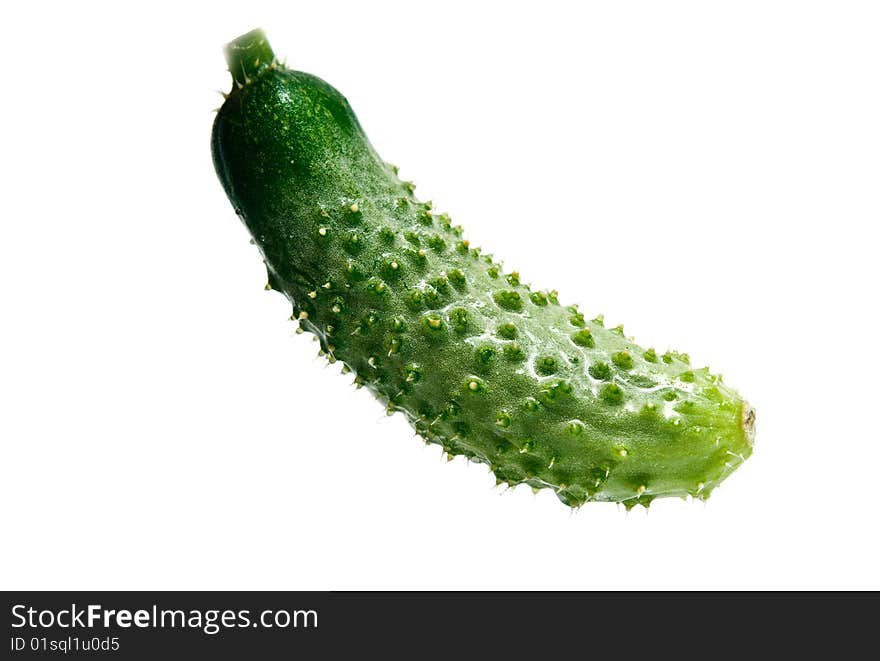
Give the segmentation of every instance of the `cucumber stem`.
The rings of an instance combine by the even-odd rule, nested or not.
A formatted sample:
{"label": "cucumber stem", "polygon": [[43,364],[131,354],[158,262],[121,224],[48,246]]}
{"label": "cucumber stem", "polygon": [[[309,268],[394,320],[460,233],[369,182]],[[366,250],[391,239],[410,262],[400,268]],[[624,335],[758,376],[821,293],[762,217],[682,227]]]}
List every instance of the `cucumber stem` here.
{"label": "cucumber stem", "polygon": [[236,87],[240,88],[248,83],[264,68],[275,62],[275,56],[263,30],[258,28],[251,31],[237,38],[226,45],[225,50],[226,59]]}

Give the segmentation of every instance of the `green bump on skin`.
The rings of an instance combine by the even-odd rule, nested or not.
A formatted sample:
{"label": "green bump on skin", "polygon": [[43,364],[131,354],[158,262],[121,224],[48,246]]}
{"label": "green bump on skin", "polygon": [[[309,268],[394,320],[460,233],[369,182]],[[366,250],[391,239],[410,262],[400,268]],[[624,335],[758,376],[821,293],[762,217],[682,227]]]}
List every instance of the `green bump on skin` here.
{"label": "green bump on skin", "polygon": [[418,364],[412,363],[406,367],[405,380],[409,383],[416,383],[420,381],[422,377],[423,373],[421,368]]}
{"label": "green bump on skin", "polygon": [[525,360],[526,356],[521,347],[515,341],[505,346],[503,350],[504,357],[508,360],[514,362],[521,362]]}
{"label": "green bump on skin", "polygon": [[532,302],[534,304],[542,307],[548,305],[549,300],[547,294],[544,292],[534,292],[530,294],[530,299]]}
{"label": "green bump on skin", "polygon": [[505,291],[498,291],[493,294],[493,298],[497,305],[505,310],[518,311],[522,309],[522,298],[518,292],[511,290]]}
{"label": "green bump on skin", "polygon": [[500,338],[511,340],[516,339],[518,333],[515,325],[509,322],[500,325],[497,332]]}
{"label": "green bump on skin", "polygon": [[383,277],[388,281],[393,280],[400,276],[401,272],[400,267],[400,260],[395,257],[387,257],[382,260],[379,270]]}
{"label": "green bump on skin", "polygon": [[693,371],[685,371],[680,374],[678,378],[683,382],[690,383],[695,383],[695,375]]}
{"label": "green bump on skin", "polygon": [[624,398],[624,393],[620,386],[614,383],[604,385],[601,389],[601,396],[604,401],[610,404],[619,404],[623,402]]}
{"label": "green bump on skin", "polygon": [[401,336],[392,334],[386,337],[384,347],[385,351],[390,355],[400,353],[403,347],[404,341]]}
{"label": "green bump on skin", "polygon": [[431,285],[427,285],[423,292],[423,303],[426,308],[431,309],[439,307],[442,298],[439,292]]}
{"label": "green bump on skin", "polygon": [[465,382],[464,388],[466,393],[473,396],[483,394],[485,390],[485,385],[481,379],[474,377],[470,377]]}
{"label": "green bump on skin", "polygon": [[423,249],[416,250],[408,248],[404,250],[404,254],[412,265],[419,269],[425,269],[428,263],[427,252]]}
{"label": "green bump on skin", "polygon": [[345,236],[344,243],[346,251],[353,255],[358,255],[363,249],[362,234],[358,231],[351,231]]}
{"label": "green bump on skin", "polygon": [[379,318],[377,314],[373,311],[367,311],[363,316],[360,321],[359,328],[364,329],[370,329],[377,323]]}
{"label": "green bump on skin", "polygon": [[406,306],[412,311],[418,311],[423,308],[424,300],[424,296],[420,290],[416,289],[411,289],[407,295],[406,293],[405,302]]}
{"label": "green bump on skin", "polygon": [[446,248],[446,244],[442,237],[438,235],[433,235],[429,237],[427,242],[429,247],[435,252],[440,253],[444,252]]}
{"label": "green bump on skin", "polygon": [[[606,329],[601,314],[590,319],[575,305],[560,305],[558,291],[533,291],[516,270],[505,274],[500,261],[472,246],[448,216],[416,198],[414,184],[399,179],[396,168],[380,160],[345,97],[318,77],[286,68],[277,61],[262,32],[256,30],[235,40],[226,50],[235,84],[215,119],[211,150],[219,180],[266,262],[270,288],[288,297],[300,332],[309,331],[319,338],[322,356],[355,374],[355,385],[373,391],[389,413],[402,413],[425,441],[489,467],[502,483],[550,490],[569,507],[595,500],[645,506],[658,497],[706,497],[751,454],[755,413],[737,392],[706,368],[692,369],[687,353],[642,348],[625,336],[622,325]],[[565,236],[564,220],[535,219],[535,223],[506,229],[526,236]]]}
{"label": "green bump on skin", "polygon": [[346,266],[345,273],[346,281],[352,284],[360,282],[366,279],[367,275],[366,271],[362,265],[355,261],[349,259]]}
{"label": "green bump on skin", "polygon": [[624,350],[625,351],[615,352],[612,356],[612,361],[615,366],[623,370],[628,370],[633,368],[634,362],[629,352]]}
{"label": "green bump on skin", "polygon": [[386,295],[388,290],[387,286],[384,281],[375,277],[371,277],[367,284],[367,291],[376,297],[380,297]]}
{"label": "green bump on skin", "polygon": [[482,346],[476,350],[476,358],[478,363],[482,366],[489,365],[493,360],[496,354],[496,350],[490,346]]}
{"label": "green bump on skin", "polygon": [[609,380],[612,375],[611,367],[605,362],[596,362],[589,367],[588,373],[594,378],[598,380]]}
{"label": "green bump on skin", "polygon": [[442,275],[429,281],[429,284],[439,293],[448,293],[449,287],[449,282],[446,277]]}
{"label": "green bump on skin", "polygon": [[566,433],[570,436],[578,436],[582,434],[584,430],[584,424],[578,420],[574,420],[569,422],[566,428]]}
{"label": "green bump on skin", "polygon": [[377,237],[380,243],[386,245],[393,245],[395,241],[395,234],[390,228],[384,227],[379,230]]}
{"label": "green bump on skin", "polygon": [[363,215],[357,202],[355,202],[345,207],[344,214],[347,221],[350,225],[355,225],[360,224],[363,218]]}
{"label": "green bump on skin", "polygon": [[449,316],[450,322],[453,329],[456,333],[462,334],[468,331],[470,324],[470,315],[467,309],[461,308],[457,308],[450,311]]}
{"label": "green bump on skin", "polygon": [[535,368],[538,373],[545,376],[554,374],[557,372],[558,368],[557,362],[555,358],[549,356],[545,356],[537,359],[535,363]]}
{"label": "green bump on skin", "polygon": [[456,289],[461,290],[465,289],[466,283],[466,278],[462,270],[456,268],[449,271],[447,275],[448,279]]}
{"label": "green bump on skin", "polygon": [[439,334],[446,328],[442,318],[436,314],[430,314],[422,317],[422,327],[429,335],[433,336]]}
{"label": "green bump on skin", "polygon": [[590,330],[588,329],[583,329],[578,331],[572,335],[572,341],[579,346],[587,348],[591,348],[595,346],[595,341]]}

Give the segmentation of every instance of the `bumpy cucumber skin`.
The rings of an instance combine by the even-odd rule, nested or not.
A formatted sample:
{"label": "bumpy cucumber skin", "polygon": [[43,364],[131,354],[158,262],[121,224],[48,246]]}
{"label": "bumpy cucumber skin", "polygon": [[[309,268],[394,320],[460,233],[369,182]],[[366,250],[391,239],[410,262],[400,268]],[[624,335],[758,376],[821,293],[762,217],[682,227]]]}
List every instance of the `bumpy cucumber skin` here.
{"label": "bumpy cucumber skin", "polygon": [[658,496],[705,497],[752,453],[754,413],[739,395],[705,368],[693,369],[685,353],[645,351],[624,335],[622,328],[605,328],[600,318],[589,320],[574,307],[559,304],[556,292],[537,292],[462,238],[462,230],[414,196],[414,188],[375,153],[346,99],[326,82],[263,57],[234,87],[216,117],[211,142],[216,171],[236,211],[249,230],[265,259],[271,288],[285,293],[302,328],[316,334],[329,361],[341,361],[393,411],[402,411],[425,441],[442,445],[446,452],[488,464],[499,482],[553,489],[562,502],[574,507],[593,500],[647,505]]}

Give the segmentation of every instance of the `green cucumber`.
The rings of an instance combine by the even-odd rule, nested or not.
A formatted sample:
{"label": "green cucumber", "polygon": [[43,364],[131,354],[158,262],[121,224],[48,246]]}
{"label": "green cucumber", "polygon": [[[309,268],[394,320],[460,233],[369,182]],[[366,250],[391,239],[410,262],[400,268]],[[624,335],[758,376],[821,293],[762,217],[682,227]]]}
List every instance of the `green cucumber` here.
{"label": "green cucumber", "polygon": [[440,444],[448,454],[487,464],[501,483],[553,489],[561,501],[574,508],[588,501],[617,501],[629,508],[665,496],[704,498],[752,453],[755,412],[721,377],[691,366],[687,354],[642,349],[624,334],[622,327],[605,328],[601,316],[590,319],[575,306],[560,304],[556,291],[536,291],[462,237],[462,229],[414,195],[414,184],[398,179],[396,168],[382,160],[370,144],[346,99],[324,80],[280,65],[261,31],[255,30],[228,44],[226,53],[234,84],[213,124],[212,151],[217,173],[234,208],[261,251],[267,267],[269,287],[288,297],[301,328],[316,335],[329,362],[340,361],[392,411],[402,411],[426,442]]}

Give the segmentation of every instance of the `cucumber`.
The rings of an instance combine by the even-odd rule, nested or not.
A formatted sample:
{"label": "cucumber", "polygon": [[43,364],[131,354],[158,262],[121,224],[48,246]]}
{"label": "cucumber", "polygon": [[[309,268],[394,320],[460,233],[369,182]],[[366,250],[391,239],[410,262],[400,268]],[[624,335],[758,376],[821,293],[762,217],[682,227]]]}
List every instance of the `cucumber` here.
{"label": "cucumber", "polygon": [[556,291],[537,291],[466,240],[448,216],[416,198],[413,184],[399,179],[396,168],[382,160],[371,145],[345,97],[323,80],[279,64],[263,33],[257,29],[231,42],[225,51],[234,84],[213,124],[212,151],[216,172],[234,208],[261,251],[267,267],[268,286],[289,298],[301,329],[315,334],[328,361],[339,361],[392,412],[402,412],[426,442],[440,444],[448,454],[487,464],[500,483],[552,489],[563,503],[575,508],[589,501],[612,501],[630,507],[667,496],[704,498],[752,453],[755,411],[717,375],[691,366],[687,354],[640,348],[620,328],[605,328],[602,317],[589,318],[574,305],[561,305]]}

